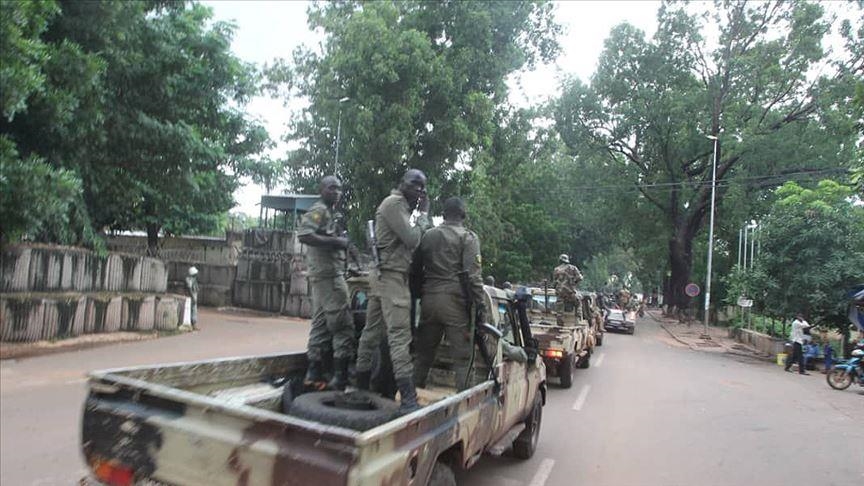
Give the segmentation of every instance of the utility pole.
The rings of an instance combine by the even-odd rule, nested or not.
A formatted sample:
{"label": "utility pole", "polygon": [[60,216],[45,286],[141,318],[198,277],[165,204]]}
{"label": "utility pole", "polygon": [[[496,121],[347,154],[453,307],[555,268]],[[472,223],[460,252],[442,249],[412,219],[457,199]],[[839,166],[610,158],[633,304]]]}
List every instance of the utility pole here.
{"label": "utility pole", "polygon": [[737,267],[740,269],[742,266],[742,253],[741,255],[742,249],[743,228],[739,228],[738,249],[738,262]]}
{"label": "utility pole", "polygon": [[715,201],[716,179],[718,148],[719,137],[709,135],[707,138],[714,140],[714,145],[712,171],[711,196],[709,228],[708,254],[707,259],[706,288],[704,306],[704,339],[711,339],[708,330],[710,311],[711,281],[712,277],[713,242]]}
{"label": "utility pole", "polygon": [[336,146],[335,151],[334,174],[338,176],[339,172],[339,154],[341,135],[342,106],[342,103],[349,101],[351,99],[348,97],[344,97],[338,100],[339,104],[338,120],[337,127]]}

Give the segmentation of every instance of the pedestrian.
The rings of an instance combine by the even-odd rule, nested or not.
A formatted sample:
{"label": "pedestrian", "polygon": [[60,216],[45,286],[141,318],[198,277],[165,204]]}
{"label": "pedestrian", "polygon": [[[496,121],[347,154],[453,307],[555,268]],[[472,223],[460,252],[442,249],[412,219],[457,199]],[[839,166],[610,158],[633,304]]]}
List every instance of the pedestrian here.
{"label": "pedestrian", "polygon": [[790,340],[793,344],[793,351],[792,356],[788,356],[784,370],[789,372],[793,362],[797,360],[798,364],[799,374],[808,375],[805,366],[805,359],[803,351],[803,345],[805,341],[805,335],[804,330],[809,328],[810,326],[804,318],[803,313],[797,313],[795,318],[792,323],[790,336]]}
{"label": "pedestrian", "polygon": [[823,346],[824,366],[823,373],[826,373],[831,370],[833,366],[833,362],[834,350],[832,346],[831,347],[830,342],[827,338]]}
{"label": "pedestrian", "polygon": [[[308,367],[304,382],[308,386],[318,389],[344,390],[348,383],[348,368],[355,350],[353,321],[349,311],[348,289],[344,275],[346,253],[352,248],[347,237],[339,236],[333,211],[341,196],[341,182],[336,176],[325,176],[319,184],[320,197],[302,217],[297,233],[300,242],[308,246],[308,279],[312,295],[313,316],[307,348]],[[325,356],[332,350],[333,356],[333,376],[326,383],[322,364]]]}
{"label": "pedestrian", "polygon": [[[456,196],[445,200],[443,213],[444,223],[427,231],[423,236],[412,265],[413,270],[422,276],[421,305],[421,316],[415,348],[416,352],[414,375],[416,385],[424,388],[442,336],[446,336],[452,358],[457,390],[462,391],[472,386],[471,360],[473,352],[473,326],[469,306],[479,321],[484,321],[485,309],[483,287],[481,279],[481,256],[479,239],[475,233],[465,228],[466,211],[464,201]],[[467,278],[469,289],[463,289],[461,278]]]}
{"label": "pedestrian", "polygon": [[[370,273],[370,293],[367,311],[367,322],[360,336],[356,368],[356,384],[358,389],[369,389],[373,354],[383,339],[388,340],[394,375],[401,400],[400,410],[406,413],[418,409],[410,349],[412,334],[410,318],[410,292],[408,284],[408,275],[412,256],[423,234],[430,226],[428,215],[429,204],[426,195],[427,178],[421,170],[411,169],[405,174],[399,187],[383,200],[376,210],[375,221],[376,243],[378,254],[377,268]],[[419,213],[412,225],[412,214],[415,210]]]}
{"label": "pedestrian", "polygon": [[192,329],[197,329],[197,304],[199,289],[198,276],[198,269],[194,266],[190,266],[187,273],[187,277],[185,279],[186,288],[190,296],[190,321]]}

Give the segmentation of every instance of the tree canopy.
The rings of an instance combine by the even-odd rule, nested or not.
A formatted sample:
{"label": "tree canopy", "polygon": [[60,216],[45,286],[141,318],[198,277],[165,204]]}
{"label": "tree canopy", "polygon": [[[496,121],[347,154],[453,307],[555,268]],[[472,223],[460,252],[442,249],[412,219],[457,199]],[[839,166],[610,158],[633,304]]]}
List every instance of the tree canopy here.
{"label": "tree canopy", "polygon": [[[723,211],[727,196],[734,196],[736,211],[746,216],[760,204],[760,194],[793,175],[836,172],[852,162],[855,132],[846,107],[853,93],[854,72],[859,72],[862,60],[860,50],[828,70],[821,42],[831,27],[820,4],[801,2],[717,2],[711,14],[690,13],[686,4],[664,4],[658,13],[658,29],[652,40],[627,23],[615,27],[607,40],[596,71],[589,84],[574,79],[567,83],[555,109],[556,124],[565,142],[573,151],[600,150],[621,181],[635,189],[631,214],[641,221],[652,221],[657,231],[632,233],[638,239],[628,244],[638,250],[647,240],[661,240],[646,246],[653,249],[665,243],[670,277],[666,291],[668,302],[683,307],[688,301],[682,290],[692,277],[695,238],[706,225],[711,200],[713,144],[706,136],[719,137],[716,175],[718,208]],[[711,44],[704,33],[709,22],[719,27],[718,43]],[[730,225],[717,236],[733,242],[738,225]]]}
{"label": "tree canopy", "polygon": [[[4,150],[4,173],[18,156],[40,160],[66,178],[76,179],[87,210],[83,222],[98,229],[146,229],[153,249],[160,230],[170,233],[208,230],[219,224],[219,215],[231,208],[238,176],[256,171],[251,157],[261,151],[268,139],[265,129],[247,118],[242,107],[257,90],[256,69],[236,58],[230,50],[233,25],[212,21],[210,9],[197,3],[148,1],[112,2],[43,1],[39,2],[3,2],[4,62],[8,53],[17,63],[3,64],[3,117],[0,133],[10,149]],[[15,201],[39,200],[34,185],[26,185],[13,189],[22,192]],[[40,240],[43,234],[26,225],[15,231]],[[19,206],[4,206],[4,212],[22,212]],[[15,49],[6,52],[6,41]],[[39,167],[29,163],[19,167]]]}

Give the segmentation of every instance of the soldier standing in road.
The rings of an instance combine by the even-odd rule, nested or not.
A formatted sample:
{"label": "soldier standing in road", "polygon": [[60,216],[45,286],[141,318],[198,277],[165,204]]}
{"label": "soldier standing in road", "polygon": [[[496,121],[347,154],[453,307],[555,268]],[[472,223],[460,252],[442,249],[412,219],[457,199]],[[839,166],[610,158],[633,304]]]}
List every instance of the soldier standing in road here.
{"label": "soldier standing in road", "polygon": [[[370,293],[367,311],[367,322],[360,337],[356,369],[357,389],[369,389],[373,353],[385,335],[389,344],[394,373],[401,400],[401,410],[407,413],[418,408],[409,347],[412,339],[410,316],[410,292],[408,282],[408,273],[414,251],[418,245],[423,234],[430,226],[427,213],[429,204],[426,195],[426,176],[421,170],[411,169],[405,174],[398,190],[393,190],[376,209],[375,225],[379,263],[370,276]],[[414,209],[420,212],[416,220],[412,225],[411,216]]]}
{"label": "soldier standing in road", "polygon": [[576,303],[576,288],[583,278],[582,274],[576,266],[571,264],[567,254],[560,254],[559,259],[560,264],[553,270],[553,280],[555,284],[557,302],[563,305],[563,311],[568,312],[574,310]]}
{"label": "soldier standing in road", "polygon": [[470,370],[473,347],[473,332],[471,318],[459,278],[460,272],[467,272],[470,285],[470,301],[478,313],[478,322],[483,320],[485,310],[481,277],[481,259],[479,239],[477,235],[463,226],[466,215],[464,202],[460,198],[452,197],[444,202],[444,224],[425,232],[413,263],[413,270],[422,274],[421,316],[416,345],[415,380],[418,386],[424,387],[442,335],[446,335],[455,362],[453,366],[456,377],[456,386],[459,391],[467,389],[473,382]]}
{"label": "soldier standing in road", "polygon": [[304,383],[321,389],[325,386],[322,368],[322,356],[332,348],[334,359],[334,371],[332,379],[326,385],[328,389],[343,390],[348,382],[348,367],[354,352],[354,330],[348,303],[348,290],[343,273],[346,253],[351,247],[348,238],[338,234],[334,218],[334,209],[341,196],[341,182],[334,175],[322,178],[320,185],[320,197],[303,216],[297,232],[299,241],[309,247],[307,258],[309,269],[308,278],[312,294],[313,318],[309,336],[308,353],[309,365]]}

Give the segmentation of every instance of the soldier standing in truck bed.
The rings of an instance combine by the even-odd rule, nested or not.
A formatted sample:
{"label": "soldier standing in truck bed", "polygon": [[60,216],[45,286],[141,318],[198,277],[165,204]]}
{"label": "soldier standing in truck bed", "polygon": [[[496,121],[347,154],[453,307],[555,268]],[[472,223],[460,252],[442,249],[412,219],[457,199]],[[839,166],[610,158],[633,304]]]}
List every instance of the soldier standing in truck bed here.
{"label": "soldier standing in truck bed", "polygon": [[[401,410],[406,413],[418,408],[410,349],[412,337],[410,317],[410,292],[408,282],[408,274],[413,254],[424,232],[431,226],[427,215],[429,204],[426,195],[426,176],[421,170],[411,169],[404,176],[398,190],[394,190],[377,207],[375,219],[376,243],[379,261],[377,267],[370,275],[370,292],[367,310],[367,322],[360,337],[356,369],[356,384],[359,389],[369,389],[373,353],[385,336],[389,345],[394,374],[401,401]],[[420,212],[416,220],[412,225],[411,216],[414,209]]]}
{"label": "soldier standing in truck bed", "polygon": [[467,272],[472,308],[478,311],[477,321],[482,323],[485,312],[481,274],[481,259],[479,237],[463,226],[466,215],[464,202],[458,196],[445,200],[443,213],[444,219],[443,224],[428,231],[424,234],[412,265],[414,271],[422,275],[421,315],[416,344],[415,379],[417,386],[424,387],[442,335],[446,335],[451,350],[450,354],[454,361],[453,368],[456,378],[456,386],[459,391],[465,390],[473,384],[470,367],[473,348],[473,332],[471,318],[459,278],[460,272]]}
{"label": "soldier standing in truck bed", "polygon": [[309,268],[308,279],[312,294],[313,316],[309,337],[307,356],[310,361],[304,383],[318,389],[325,387],[322,365],[323,356],[332,348],[334,359],[333,377],[325,386],[330,389],[343,390],[348,382],[348,367],[355,350],[353,322],[349,311],[347,286],[344,275],[346,253],[350,246],[348,237],[338,234],[334,218],[334,209],[341,195],[341,182],[334,176],[327,176],[320,181],[320,197],[302,217],[297,233],[300,242],[309,247],[307,258]]}
{"label": "soldier standing in truck bed", "polygon": [[577,298],[576,288],[583,278],[582,274],[576,266],[571,264],[567,254],[561,254],[559,257],[560,264],[553,270],[553,280],[555,285],[557,300],[556,307],[566,312],[574,310]]}

